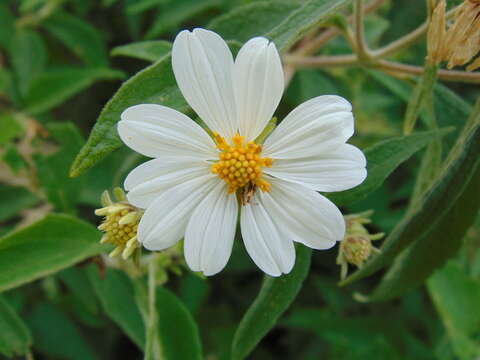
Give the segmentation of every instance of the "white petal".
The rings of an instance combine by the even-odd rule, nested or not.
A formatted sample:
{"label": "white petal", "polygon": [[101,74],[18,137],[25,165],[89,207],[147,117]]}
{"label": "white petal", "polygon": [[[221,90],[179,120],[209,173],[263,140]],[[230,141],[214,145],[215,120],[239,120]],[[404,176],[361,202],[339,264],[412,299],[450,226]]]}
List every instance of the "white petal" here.
{"label": "white petal", "polygon": [[259,197],[255,196],[249,204],[242,206],[241,215],[241,231],[244,243],[248,253],[258,267],[270,276],[279,276],[283,273],[289,273],[294,265],[295,259],[295,249],[292,240],[287,238],[285,234],[280,231],[273,220],[271,214],[268,213]]}
{"label": "white petal", "polygon": [[121,115],[121,120],[118,124],[118,131],[121,138],[125,144],[137,152],[149,157],[167,157],[197,159],[215,159],[217,155],[214,142],[204,130],[192,120],[185,115],[175,110],[164,106],[152,104],[142,104],[127,108]]}
{"label": "white petal", "polygon": [[258,37],[250,40],[241,48],[235,60],[233,81],[237,108],[237,116],[239,124],[240,134],[246,137],[246,141],[254,140],[262,131],[268,122],[272,117],[280,101],[284,87],[284,76],[280,58],[274,43],[268,41],[266,38]]}
{"label": "white petal", "polygon": [[237,221],[238,207],[238,202],[236,196],[228,193],[226,184],[223,181],[218,183],[214,189],[201,201],[194,211],[188,223],[185,235],[184,249],[186,262],[193,271],[201,271],[207,276],[214,275],[224,268],[230,256],[235,235]]}
{"label": "white petal", "polygon": [[140,222],[138,230],[138,239],[148,250],[163,250],[173,245],[183,237],[189,219],[195,208],[206,195],[214,188],[216,184],[222,180],[213,174],[200,177],[174,187],[157,198],[152,203],[147,209]]}
{"label": "white petal", "polygon": [[230,138],[236,133],[238,127],[235,112],[235,102],[232,83],[233,57],[225,41],[214,32],[202,29],[196,29],[191,32],[184,30],[177,35],[172,48],[172,65],[177,83],[184,97],[191,106],[212,131],[218,132],[223,136]]}
{"label": "white petal", "polygon": [[341,97],[328,95],[314,98],[302,104],[296,108],[290,113],[286,117],[265,141],[264,146],[263,155],[277,159],[282,159],[301,158],[311,156],[318,155],[324,152],[329,152],[347,141],[353,134],[353,117],[350,103]]}
{"label": "white petal", "polygon": [[277,179],[269,179],[271,187],[269,192],[260,192],[259,197],[266,210],[275,221],[281,231],[289,240],[293,240],[315,249],[328,249],[335,245],[335,242],[343,239],[345,232],[345,221],[339,209],[329,200],[315,191],[306,188],[300,185]]}
{"label": "white petal", "polygon": [[210,166],[212,165],[205,161],[197,160],[185,160],[175,161],[171,159],[166,161],[162,159],[154,159],[140,165],[131,171],[125,180],[124,185],[125,189],[129,191],[127,195],[129,202],[138,207],[142,208],[146,208],[159,196],[164,192],[177,185],[210,173]]}
{"label": "white petal", "polygon": [[366,164],[366,159],[362,151],[350,144],[344,144],[331,152],[306,158],[290,159],[283,159],[275,160],[271,168],[264,168],[264,172],[278,178],[289,181],[295,182],[314,190],[325,192],[343,191],[354,187],[362,183],[365,179],[367,175]]}

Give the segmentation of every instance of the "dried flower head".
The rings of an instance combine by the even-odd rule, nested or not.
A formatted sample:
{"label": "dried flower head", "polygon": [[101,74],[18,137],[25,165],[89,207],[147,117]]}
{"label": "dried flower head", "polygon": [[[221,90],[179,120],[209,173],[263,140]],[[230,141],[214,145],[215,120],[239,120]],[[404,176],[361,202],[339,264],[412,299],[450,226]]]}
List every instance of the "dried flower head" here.
{"label": "dried flower head", "polygon": [[118,202],[113,202],[107,190],[102,195],[101,201],[103,207],[95,211],[96,216],[105,216],[104,220],[98,228],[106,233],[101,239],[101,243],[111,243],[117,247],[110,253],[111,258],[122,254],[123,259],[127,259],[138,247],[137,234],[138,224],[143,213],[143,211],[130,204],[126,199],[125,194],[121,188],[115,188],[114,193]]}
{"label": "dried flower head", "polygon": [[[480,51],[480,0],[465,0],[455,13],[455,18],[453,23],[445,33],[442,27],[445,22],[445,0],[439,2],[432,15],[432,20],[428,35],[429,47],[429,56],[434,57],[440,61],[444,60],[449,62],[447,66],[450,69],[456,66],[463,66],[472,60]],[[473,71],[480,66],[480,61],[477,57],[467,68],[467,71]]]}
{"label": "dried flower head", "polygon": [[370,257],[372,253],[379,252],[379,250],[373,246],[372,247],[371,241],[379,240],[384,237],[384,233],[370,234],[364,225],[371,222],[370,218],[374,211],[370,210],[362,213],[345,216],[346,226],[346,235],[343,241],[341,242],[337,259],[337,264],[341,265],[341,278],[344,279],[346,277],[349,263],[361,268],[365,261]]}

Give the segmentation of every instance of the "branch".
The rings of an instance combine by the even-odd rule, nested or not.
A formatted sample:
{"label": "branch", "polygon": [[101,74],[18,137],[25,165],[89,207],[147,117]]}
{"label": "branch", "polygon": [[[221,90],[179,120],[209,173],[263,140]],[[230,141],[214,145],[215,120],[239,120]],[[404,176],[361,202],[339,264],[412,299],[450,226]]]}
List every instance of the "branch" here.
{"label": "branch", "polygon": [[[360,65],[383,70],[393,73],[398,74],[419,75],[423,74],[423,67],[398,63],[385,60],[377,60],[372,62],[366,63],[361,62],[357,56],[353,54],[348,55],[328,56],[305,57],[294,55],[286,55],[284,58],[284,62],[289,65],[313,68],[342,67],[355,66]],[[438,76],[439,78],[446,81],[456,81],[476,84],[480,83],[480,72],[470,72],[451,70],[438,70]]]}

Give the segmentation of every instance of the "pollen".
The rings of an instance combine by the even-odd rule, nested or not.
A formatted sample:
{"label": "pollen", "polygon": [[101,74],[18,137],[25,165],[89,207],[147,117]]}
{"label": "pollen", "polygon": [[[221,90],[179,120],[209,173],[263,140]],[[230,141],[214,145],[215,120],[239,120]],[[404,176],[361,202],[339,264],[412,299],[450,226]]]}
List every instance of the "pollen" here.
{"label": "pollen", "polygon": [[246,143],[244,141],[244,137],[238,134],[233,136],[230,144],[221,136],[217,133],[214,133],[214,139],[218,149],[220,150],[219,156],[219,160],[211,166],[212,173],[216,174],[228,184],[228,193],[234,193],[238,190],[253,189],[257,187],[263,191],[269,191],[270,185],[262,176],[262,168],[271,166],[273,162],[272,158],[265,157],[261,157],[262,146],[251,141]]}

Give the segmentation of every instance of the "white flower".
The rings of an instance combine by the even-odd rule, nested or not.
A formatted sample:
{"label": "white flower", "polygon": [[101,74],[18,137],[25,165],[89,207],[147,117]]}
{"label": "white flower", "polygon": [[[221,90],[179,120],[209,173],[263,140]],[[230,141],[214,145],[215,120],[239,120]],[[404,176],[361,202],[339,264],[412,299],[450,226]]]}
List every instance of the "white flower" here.
{"label": "white flower", "polygon": [[366,161],[362,151],[346,143],[355,131],[350,103],[338,96],[319,96],[304,103],[292,111],[266,139],[262,145],[254,142],[271,119],[282,95],[284,84],[281,60],[274,44],[261,37],[251,39],[242,47],[234,61],[228,46],[216,33],[202,29],[180,32],[174,41],[172,53],[173,69],[179,88],[187,101],[212,132],[212,137],[195,122],[178,111],[159,105],[144,104],[131,107],[123,112],[118,127],[120,137],[130,148],[153,159],[139,166],[130,173],[125,181],[129,203],[146,210],[139,225],[138,240],[149,250],[164,250],[183,238],[186,261],[192,270],[212,275],[222,270],[230,257],[239,213],[241,232],[245,246],[253,261],[267,274],[275,276],[290,272],[295,261],[294,240],[314,249],[328,249],[344,237],[345,225],[342,214],[334,204],[317,192],[342,191],[360,184],[366,177]]}

